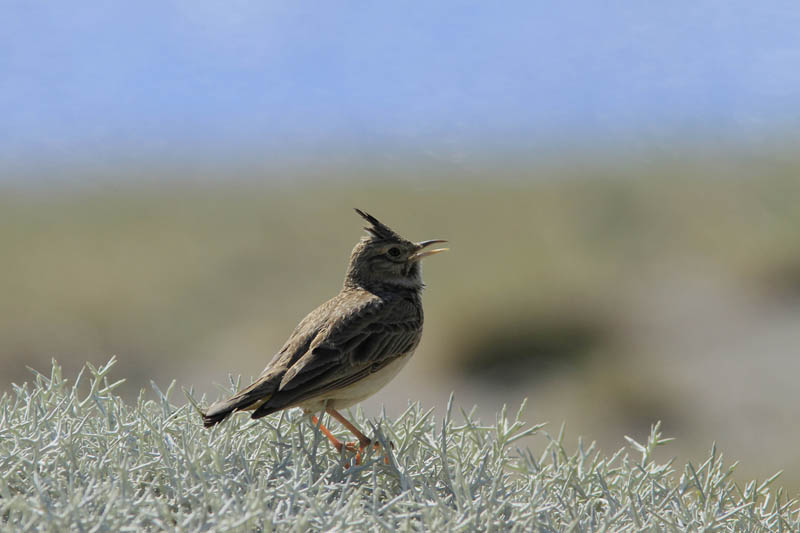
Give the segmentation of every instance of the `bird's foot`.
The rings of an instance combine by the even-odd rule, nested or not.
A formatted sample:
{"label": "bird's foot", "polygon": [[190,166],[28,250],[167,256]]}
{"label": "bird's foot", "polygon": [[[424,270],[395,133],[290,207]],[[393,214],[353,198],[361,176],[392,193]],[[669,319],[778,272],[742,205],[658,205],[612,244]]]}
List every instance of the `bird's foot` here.
{"label": "bird's foot", "polygon": [[[381,443],[377,441],[365,440],[366,441],[347,442],[341,445],[342,446],[336,449],[341,452],[342,448],[348,452],[356,454],[355,461],[355,465],[360,465],[362,461],[362,455],[365,449],[371,446],[376,451],[381,449]],[[384,455],[384,463],[388,465],[390,462],[388,454]],[[395,446],[390,442],[392,450]],[[346,468],[349,468],[349,462]]]}

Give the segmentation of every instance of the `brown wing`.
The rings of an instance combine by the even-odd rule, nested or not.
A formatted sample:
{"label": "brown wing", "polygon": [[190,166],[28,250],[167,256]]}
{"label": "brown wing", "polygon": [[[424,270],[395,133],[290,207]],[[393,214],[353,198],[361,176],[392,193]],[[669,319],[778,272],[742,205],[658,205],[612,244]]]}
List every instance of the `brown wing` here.
{"label": "brown wing", "polygon": [[322,329],[312,341],[307,352],[291,365],[283,376],[276,392],[252,414],[257,418],[333,390],[344,387],[378,370],[400,355],[407,353],[415,348],[420,339],[423,319],[419,299],[415,294],[404,297],[372,298],[353,308],[351,312],[337,313],[338,317],[329,327]]}
{"label": "brown wing", "polygon": [[204,415],[204,422],[207,427],[216,424],[235,411],[258,409],[273,397],[281,383],[283,377],[310,349],[313,342],[331,326],[331,317],[342,316],[355,316],[360,310],[370,308],[378,298],[372,293],[364,292],[343,292],[319,306],[300,322],[284,345],[267,366],[256,381],[230,398],[217,402],[208,408]]}

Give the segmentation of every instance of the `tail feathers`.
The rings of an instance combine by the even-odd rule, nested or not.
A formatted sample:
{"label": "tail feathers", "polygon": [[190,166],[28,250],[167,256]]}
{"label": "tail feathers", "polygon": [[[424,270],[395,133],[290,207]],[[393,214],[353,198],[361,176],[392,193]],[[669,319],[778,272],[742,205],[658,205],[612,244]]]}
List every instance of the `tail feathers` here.
{"label": "tail feathers", "polygon": [[215,404],[204,413],[202,415],[204,427],[209,428],[226,419],[235,409],[220,408],[217,403]]}
{"label": "tail feathers", "polygon": [[262,381],[257,381],[250,386],[228,399],[216,402],[207,409],[202,415],[204,426],[208,428],[213,426],[227,418],[232,413],[237,411],[256,410],[272,398],[272,392],[268,392],[272,387]]}
{"label": "tail feathers", "polygon": [[237,398],[236,396],[227,400],[221,401],[214,404],[207,410],[202,415],[204,426],[208,428],[213,426],[227,418],[231,413],[239,411],[246,411],[256,409],[268,401],[272,395],[270,394],[263,397],[255,399],[251,397]]}

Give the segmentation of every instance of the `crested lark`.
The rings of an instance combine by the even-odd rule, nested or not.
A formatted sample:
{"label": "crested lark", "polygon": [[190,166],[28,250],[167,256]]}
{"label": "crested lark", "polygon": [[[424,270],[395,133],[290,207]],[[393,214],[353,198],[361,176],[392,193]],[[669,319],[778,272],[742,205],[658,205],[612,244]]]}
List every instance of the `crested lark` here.
{"label": "crested lark", "polygon": [[[342,291],[306,316],[255,382],[230,398],[213,404],[203,415],[204,426],[211,427],[237,411],[251,411],[251,417],[256,419],[290,407],[300,407],[307,413],[326,411],[357,437],[359,452],[372,442],[337,411],[353,405],[372,395],[389,382],[410,359],[420,340],[423,325],[421,259],[447,249],[423,250],[430,245],[447,241],[431,240],[416,243],[406,240],[369,214],[356,210],[370,225],[365,228],[368,234],[353,248]],[[339,452],[344,446],[353,451],[356,443],[343,445],[313,414],[311,418]]]}

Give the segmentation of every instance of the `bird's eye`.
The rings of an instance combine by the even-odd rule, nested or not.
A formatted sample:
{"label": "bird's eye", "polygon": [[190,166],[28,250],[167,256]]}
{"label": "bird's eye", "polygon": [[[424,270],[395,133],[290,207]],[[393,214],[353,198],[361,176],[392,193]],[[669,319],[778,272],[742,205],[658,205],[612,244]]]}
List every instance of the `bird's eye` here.
{"label": "bird's eye", "polygon": [[401,255],[401,250],[397,247],[393,247],[389,249],[387,253],[392,257],[397,257]]}

